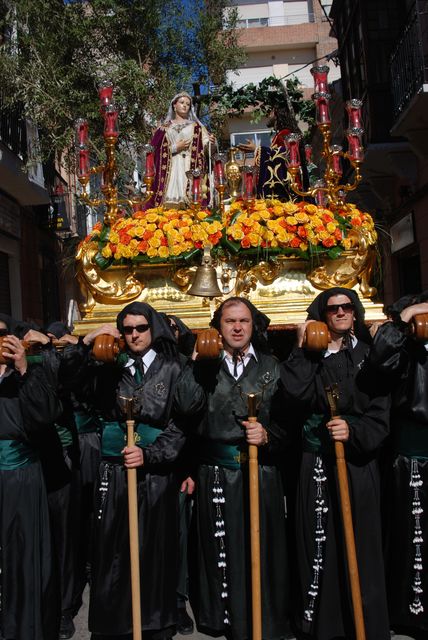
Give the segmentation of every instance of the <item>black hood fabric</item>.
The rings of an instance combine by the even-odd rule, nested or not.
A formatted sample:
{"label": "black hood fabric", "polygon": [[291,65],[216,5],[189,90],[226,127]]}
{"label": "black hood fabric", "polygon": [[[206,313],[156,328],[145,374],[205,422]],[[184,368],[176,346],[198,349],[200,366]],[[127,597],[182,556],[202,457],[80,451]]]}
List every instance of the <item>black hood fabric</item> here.
{"label": "black hood fabric", "polygon": [[365,312],[364,308],[357,293],[352,289],[340,287],[334,287],[321,292],[312,302],[307,309],[308,316],[307,319],[326,322],[326,311],[329,299],[334,296],[341,295],[346,295],[355,306],[354,314],[355,318],[354,323],[354,333],[357,338],[367,343],[371,343],[371,338],[368,330],[364,322]]}
{"label": "black hood fabric", "polygon": [[33,330],[40,332],[42,331],[41,327],[37,323],[30,321],[26,322],[24,321],[20,321],[15,324],[13,331],[14,335],[18,337],[21,341],[24,338],[28,331]]}
{"label": "black hood fabric", "polygon": [[238,303],[244,304],[251,311],[253,326],[253,330],[251,338],[251,342],[256,350],[258,350],[264,353],[270,353],[267,338],[267,330],[270,323],[269,317],[255,307],[250,301],[245,298],[239,297],[231,297],[224,301],[216,310],[210,323],[211,327],[216,328],[220,333],[220,325],[223,308],[225,304]]}
{"label": "black hood fabric", "polygon": [[177,357],[177,343],[167,320],[164,315],[158,312],[152,307],[146,303],[140,302],[132,302],[123,308],[118,315],[116,322],[118,330],[123,334],[123,324],[124,318],[128,315],[140,315],[144,316],[150,325],[152,340],[151,347],[158,352],[162,353],[168,357]]}
{"label": "black hood fabric", "polygon": [[428,300],[428,289],[418,294],[412,294],[406,295],[402,297],[392,304],[384,306],[384,311],[385,315],[391,318],[394,322],[398,322],[401,320],[400,315],[401,312],[408,307]]}
{"label": "black hood fabric", "polygon": [[185,355],[191,355],[193,350],[196,339],[196,337],[193,333],[187,326],[178,316],[171,314],[166,314],[166,318],[173,320],[176,325],[178,329],[178,345],[179,351]]}
{"label": "black hood fabric", "polygon": [[71,333],[69,327],[64,323],[60,321],[54,321],[47,326],[44,333],[49,333],[54,335],[58,340],[65,335]]}
{"label": "black hood fabric", "polygon": [[8,331],[12,333],[17,323],[10,315],[6,314],[0,313],[0,321],[4,323],[5,324]]}

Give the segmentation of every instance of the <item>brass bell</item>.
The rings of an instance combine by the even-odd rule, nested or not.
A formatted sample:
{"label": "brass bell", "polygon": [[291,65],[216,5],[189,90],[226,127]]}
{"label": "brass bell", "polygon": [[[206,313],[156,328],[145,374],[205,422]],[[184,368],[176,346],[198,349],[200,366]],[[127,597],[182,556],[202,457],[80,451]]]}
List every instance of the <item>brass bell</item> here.
{"label": "brass bell", "polygon": [[212,264],[212,258],[210,253],[211,249],[211,245],[207,245],[204,249],[201,266],[197,268],[193,282],[187,293],[190,295],[207,297],[211,298],[221,296],[222,294],[217,282],[217,276],[216,271]]}

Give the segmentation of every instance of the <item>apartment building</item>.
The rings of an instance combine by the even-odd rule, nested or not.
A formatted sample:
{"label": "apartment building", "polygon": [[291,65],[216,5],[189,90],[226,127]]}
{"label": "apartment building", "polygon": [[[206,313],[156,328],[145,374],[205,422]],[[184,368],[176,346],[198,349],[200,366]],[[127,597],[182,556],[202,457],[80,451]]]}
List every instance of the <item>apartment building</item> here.
{"label": "apartment building", "polygon": [[[249,83],[258,83],[265,78],[271,76],[285,79],[295,74],[305,91],[305,96],[309,97],[313,89],[313,80],[310,70],[314,63],[325,64],[326,58],[337,49],[337,40],[330,35],[331,26],[327,18],[331,3],[317,0],[236,0],[231,5],[237,7],[239,16],[240,44],[248,55],[245,64],[235,72],[229,74],[228,81],[238,88]],[[264,122],[250,123],[250,113],[244,117],[231,119],[229,123],[230,144],[235,145],[247,139],[252,139],[263,144],[269,144],[270,132],[266,127]],[[340,77],[340,68],[335,66],[334,62],[328,62],[330,69],[329,79],[331,83]]]}
{"label": "apartment building", "polygon": [[382,254],[382,297],[387,304],[403,295],[428,289],[428,227],[427,223],[428,195],[428,20],[426,0],[334,0],[330,13],[339,41],[343,96],[344,100],[356,94],[363,99],[363,125],[365,129],[365,160],[363,166],[363,181],[352,197],[360,206],[374,214],[379,230],[379,248]]}

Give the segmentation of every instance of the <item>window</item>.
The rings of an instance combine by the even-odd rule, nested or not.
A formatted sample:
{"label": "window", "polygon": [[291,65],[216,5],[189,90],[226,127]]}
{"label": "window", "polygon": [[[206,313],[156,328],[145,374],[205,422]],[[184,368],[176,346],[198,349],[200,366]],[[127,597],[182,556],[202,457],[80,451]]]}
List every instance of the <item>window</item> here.
{"label": "window", "polygon": [[268,18],[250,18],[248,19],[242,19],[237,21],[237,28],[246,28],[261,27],[268,26],[269,21]]}
{"label": "window", "polygon": [[[270,131],[266,130],[264,131],[252,131],[248,132],[232,133],[230,137],[231,145],[233,146],[237,146],[248,141],[249,140],[253,141],[256,145],[266,146],[270,146],[271,140],[271,135]],[[246,154],[246,158],[253,158],[255,154]],[[242,156],[243,159],[243,153]]]}
{"label": "window", "polygon": [[3,252],[0,252],[0,312],[7,314],[11,314],[11,305],[10,286],[9,263],[9,255]]}

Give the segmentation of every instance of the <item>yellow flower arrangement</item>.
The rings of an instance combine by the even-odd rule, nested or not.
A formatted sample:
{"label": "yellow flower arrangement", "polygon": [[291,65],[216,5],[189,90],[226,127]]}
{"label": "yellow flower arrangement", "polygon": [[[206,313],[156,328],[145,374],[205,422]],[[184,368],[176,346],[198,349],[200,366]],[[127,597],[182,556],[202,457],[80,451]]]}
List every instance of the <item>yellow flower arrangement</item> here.
{"label": "yellow flower arrangement", "polygon": [[376,239],[373,219],[369,214],[361,212],[351,203],[334,212],[307,202],[282,202],[273,198],[251,202],[237,201],[231,205],[225,224],[205,210],[196,211],[156,208],[134,213],[132,217],[121,217],[109,228],[97,223],[92,232],[83,242],[98,242],[99,251],[97,260],[104,268],[113,261],[132,260],[160,261],[184,257],[209,244],[230,252],[257,252],[261,250],[298,255],[308,258],[310,254],[325,253],[331,257],[351,247],[354,239],[348,236],[350,230],[358,229]]}
{"label": "yellow flower arrangement", "polygon": [[331,250],[334,246],[349,250],[351,242],[346,233],[352,228],[360,227],[375,233],[373,220],[369,214],[361,212],[352,204],[347,205],[334,213],[329,209],[305,202],[281,202],[274,199],[257,200],[253,203],[235,202],[230,207],[230,223],[226,231],[227,240],[238,244],[241,249],[251,249],[255,248],[285,250],[289,253],[293,249],[296,253],[305,254],[310,248],[316,252]]}
{"label": "yellow flower arrangement", "polygon": [[196,249],[202,249],[206,244],[217,245],[222,236],[222,225],[220,221],[211,219],[209,211],[179,211],[174,209],[166,210],[160,207],[146,211],[137,212],[131,217],[118,219],[112,226],[107,240],[100,252],[104,258],[118,260],[123,259],[133,259],[143,256],[150,258],[165,259],[176,257]]}

